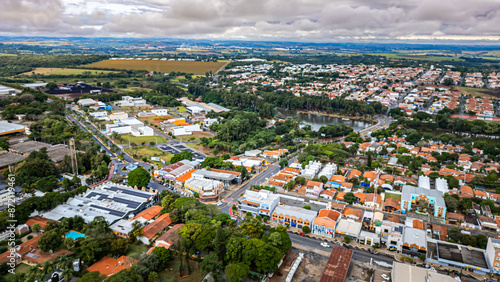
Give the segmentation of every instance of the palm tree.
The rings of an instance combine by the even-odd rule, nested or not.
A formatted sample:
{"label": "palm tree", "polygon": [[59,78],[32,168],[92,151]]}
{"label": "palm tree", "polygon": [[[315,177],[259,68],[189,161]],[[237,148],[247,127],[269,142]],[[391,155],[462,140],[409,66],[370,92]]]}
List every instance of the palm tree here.
{"label": "palm tree", "polygon": [[70,268],[65,268],[62,272],[61,274],[64,279],[68,281],[70,281],[73,276],[73,270]]}
{"label": "palm tree", "polygon": [[43,272],[44,274],[48,274],[53,271],[56,267],[56,264],[52,261],[45,261],[43,265]]}
{"label": "palm tree", "polygon": [[59,256],[56,261],[57,264],[59,268],[63,269],[67,268],[71,266],[71,258],[66,254]]}

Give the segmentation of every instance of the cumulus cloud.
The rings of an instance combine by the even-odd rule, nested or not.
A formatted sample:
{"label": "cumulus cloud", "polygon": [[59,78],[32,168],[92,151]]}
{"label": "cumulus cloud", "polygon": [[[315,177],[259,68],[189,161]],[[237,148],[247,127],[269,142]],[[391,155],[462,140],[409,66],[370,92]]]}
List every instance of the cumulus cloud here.
{"label": "cumulus cloud", "polygon": [[500,2],[493,0],[382,0],[378,1],[366,0],[169,0],[2,0],[0,15],[0,35],[74,36],[163,37],[263,40],[328,41],[367,39],[374,40],[425,38],[470,39],[498,39],[500,22]]}

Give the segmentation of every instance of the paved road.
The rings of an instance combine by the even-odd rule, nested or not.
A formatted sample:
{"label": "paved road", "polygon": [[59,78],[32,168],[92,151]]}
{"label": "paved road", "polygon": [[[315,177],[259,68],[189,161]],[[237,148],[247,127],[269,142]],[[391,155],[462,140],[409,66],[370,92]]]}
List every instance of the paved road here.
{"label": "paved road", "polygon": [[[333,246],[341,246],[337,244],[333,244],[330,240],[326,242],[332,247],[326,248],[319,244],[324,241],[318,239],[309,237],[305,237],[298,235],[294,233],[288,233],[290,238],[292,242],[301,246],[321,250],[331,252]],[[370,262],[371,258],[378,261],[383,261],[390,264],[395,261],[393,258],[378,254],[372,254],[367,251],[362,251],[355,248],[351,246],[348,246],[354,251],[353,255],[353,259],[360,261],[366,262]]]}
{"label": "paved road", "polygon": [[278,172],[279,172],[280,168],[278,165],[270,164],[267,169],[254,177],[244,185],[239,188],[226,198],[227,200],[232,201],[237,201],[241,194],[243,192],[251,187],[251,185],[258,185],[270,178],[270,177]]}
{"label": "paved road", "polygon": [[364,129],[358,131],[358,134],[363,135],[365,135],[369,133],[377,130],[383,128],[388,128],[391,123],[391,119],[388,117],[384,115],[379,115],[381,116],[377,116],[376,118],[378,122],[377,124]]}

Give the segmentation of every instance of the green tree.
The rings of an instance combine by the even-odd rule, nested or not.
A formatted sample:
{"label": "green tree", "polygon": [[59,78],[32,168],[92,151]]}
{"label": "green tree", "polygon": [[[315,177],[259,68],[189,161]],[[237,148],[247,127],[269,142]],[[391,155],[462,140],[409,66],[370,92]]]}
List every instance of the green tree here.
{"label": "green tree", "polygon": [[356,201],[356,196],[351,192],[349,192],[345,194],[344,197],[345,202],[348,202],[346,203],[351,204]]}
{"label": "green tree", "polygon": [[303,226],[302,229],[303,232],[306,233],[306,234],[311,232],[310,227],[308,226]]}
{"label": "green tree", "polygon": [[247,277],[250,272],[250,269],[248,265],[243,263],[231,263],[226,266],[225,271],[225,276],[229,281],[230,282],[241,282],[242,280],[243,279]]}
{"label": "green tree", "polygon": [[89,272],[85,274],[80,278],[76,281],[79,282],[102,282],[106,277],[106,275],[101,274],[97,271],[93,271],[95,272]]}
{"label": "green tree", "polygon": [[40,224],[36,223],[34,225],[33,223],[32,230],[32,231],[38,234],[39,234],[40,230],[41,232],[41,228]]}
{"label": "green tree", "polygon": [[311,206],[309,205],[304,205],[303,208],[309,210],[311,210]]}
{"label": "green tree", "polygon": [[47,252],[51,250],[53,250],[60,246],[62,242],[62,236],[55,230],[49,230],[51,231],[46,231],[39,240],[39,245],[41,250],[45,252]]}
{"label": "green tree", "polygon": [[217,253],[213,252],[210,252],[209,254],[204,257],[202,262],[200,264],[200,268],[205,271],[214,273],[223,268],[223,264],[219,259]]}
{"label": "green tree", "polygon": [[172,258],[172,254],[171,251],[165,248],[161,247],[157,247],[153,249],[152,253],[158,256],[158,258],[160,262],[159,270],[162,270],[166,268],[169,262]]}
{"label": "green tree", "polygon": [[194,155],[193,152],[186,150],[184,150],[176,154],[171,158],[170,163],[175,163],[182,160],[186,159],[191,161]]}
{"label": "green tree", "polygon": [[140,167],[135,169],[128,174],[128,184],[133,187],[136,186],[139,188],[142,188],[147,186],[151,178],[151,176],[144,168]]}
{"label": "green tree", "polygon": [[344,236],[344,242],[348,244],[349,242],[350,244],[351,238],[349,236]]}
{"label": "green tree", "polygon": [[426,259],[426,255],[422,254],[420,255],[419,256],[420,260],[425,261]]}

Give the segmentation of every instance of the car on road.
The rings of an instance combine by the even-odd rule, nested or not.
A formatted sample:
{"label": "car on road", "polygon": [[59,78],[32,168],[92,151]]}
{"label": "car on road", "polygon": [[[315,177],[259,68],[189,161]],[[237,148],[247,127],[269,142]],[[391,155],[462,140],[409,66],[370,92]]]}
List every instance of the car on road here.
{"label": "car on road", "polygon": [[225,203],[223,202],[219,202],[215,205],[217,206],[221,206]]}
{"label": "car on road", "polygon": [[323,242],[319,244],[322,245],[320,246],[327,248],[332,247],[328,244],[329,243]]}
{"label": "car on road", "polygon": [[306,235],[302,232],[298,234],[301,236],[305,236]]}
{"label": "car on road", "polygon": [[381,277],[385,280],[390,280],[389,276],[385,274],[382,274]]}

